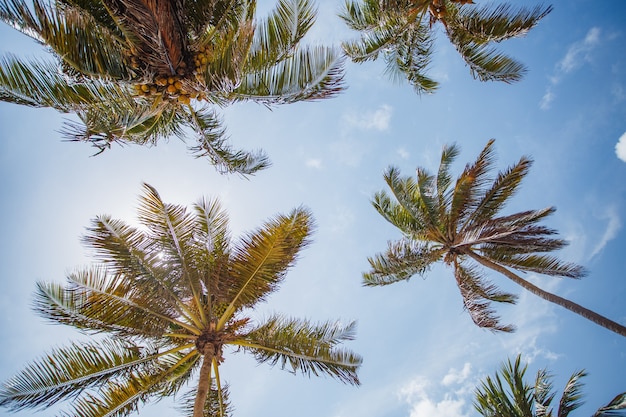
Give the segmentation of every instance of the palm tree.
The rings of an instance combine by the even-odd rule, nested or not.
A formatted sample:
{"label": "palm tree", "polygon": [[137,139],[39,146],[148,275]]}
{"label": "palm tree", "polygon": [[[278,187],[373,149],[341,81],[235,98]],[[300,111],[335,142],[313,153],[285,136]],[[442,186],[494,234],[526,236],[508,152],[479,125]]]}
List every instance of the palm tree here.
{"label": "palm tree", "polygon": [[46,407],[65,399],[72,399],[72,416],[122,416],[134,411],[145,401],[175,394],[196,377],[195,389],[183,397],[183,409],[193,409],[193,417],[215,415],[224,416],[227,408],[219,369],[227,346],[252,354],[256,360],[307,375],[328,375],[348,384],[360,384],[356,372],[361,363],[361,357],[338,346],[354,336],[355,322],[343,325],[333,321],[317,323],[275,314],[260,323],[253,323],[249,311],[278,288],[287,270],[293,265],[300,250],[308,244],[313,222],[308,209],[298,208],[286,215],[279,215],[235,243],[231,242],[227,217],[217,200],[197,202],[192,213],[183,206],[164,203],[152,187],[145,185],[138,212],[142,230],[105,215],[93,220],[84,241],[95,253],[100,265],[70,274],[67,285],[39,282],[34,305],[39,314],[52,322],[69,325],[89,334],[105,334],[102,338],[57,349],[27,367],[0,388],[0,404],[15,410]]}
{"label": "palm tree", "polygon": [[[544,369],[538,371],[534,386],[524,381],[527,365],[521,366],[521,357],[519,354],[513,364],[510,360],[502,364],[500,372],[496,371],[493,378],[488,376],[475,391],[474,407],[482,416],[489,417],[505,416],[510,417],[566,417],[574,410],[582,405],[582,378],[588,374],[583,370],[573,373],[568,380],[561,396],[556,414],[555,415],[551,406],[556,394],[553,390],[550,374]],[[626,410],[626,392],[616,396],[611,402],[597,411],[593,417],[608,417],[616,414],[616,410]]]}
{"label": "palm tree", "polygon": [[491,302],[516,303],[516,296],[501,291],[493,284],[485,280],[482,272],[471,261],[502,274],[523,288],[544,299],[561,306],[621,335],[626,336],[626,327],[564,298],[545,291],[513,272],[514,270],[560,277],[580,278],[586,273],[581,266],[561,261],[548,253],[563,248],[567,243],[563,240],[553,237],[557,232],[538,223],[556,210],[551,207],[505,215],[499,215],[507,201],[515,194],[533,161],[524,156],[516,164],[490,178],[494,162],[493,140],[490,140],[475,161],[467,165],[453,185],[449,170],[460,149],[455,145],[444,147],[438,172],[434,176],[422,168],[417,168],[417,179],[401,176],[398,168],[390,167],[383,175],[391,191],[391,196],[383,190],[375,194],[372,202],[377,211],[388,221],[402,231],[403,236],[399,241],[389,243],[386,253],[370,258],[371,271],[363,274],[364,284],[368,286],[386,285],[405,280],[416,274],[424,275],[431,265],[441,260],[451,266],[466,309],[477,326],[497,331],[513,332],[513,326],[501,324],[490,306]]}
{"label": "palm tree", "polygon": [[340,16],[350,28],[361,33],[360,39],[343,43],[343,48],[347,56],[357,63],[377,59],[381,53],[386,61],[387,71],[395,78],[405,77],[418,93],[434,92],[439,84],[426,74],[433,51],[434,36],[433,25],[440,21],[449,40],[467,64],[473,77],[483,81],[500,81],[511,83],[519,80],[527,70],[524,65],[491,47],[491,43],[525,35],[532,28],[551,11],[552,7],[537,6],[532,9],[516,8],[508,4],[492,5],[476,7],[471,0],[347,0]]}
{"label": "palm tree", "polygon": [[267,156],[261,151],[248,152],[232,150],[216,109],[241,101],[251,101],[268,106],[333,97],[343,89],[343,64],[336,49],[319,46],[301,46],[302,39],[315,22],[316,11],[310,0],[281,0],[266,19],[255,20],[256,0],[137,0],[34,0],[30,6],[22,0],[0,0],[0,19],[38,42],[50,51],[53,60],[25,60],[11,55],[0,58],[0,100],[35,107],[49,107],[79,116],[80,122],[69,122],[62,131],[70,140],[90,142],[102,151],[114,143],[156,144],[159,138],[174,136],[184,139],[190,128],[198,142],[190,148],[199,156],[208,156],[220,172],[236,172],[247,176],[270,165]]}

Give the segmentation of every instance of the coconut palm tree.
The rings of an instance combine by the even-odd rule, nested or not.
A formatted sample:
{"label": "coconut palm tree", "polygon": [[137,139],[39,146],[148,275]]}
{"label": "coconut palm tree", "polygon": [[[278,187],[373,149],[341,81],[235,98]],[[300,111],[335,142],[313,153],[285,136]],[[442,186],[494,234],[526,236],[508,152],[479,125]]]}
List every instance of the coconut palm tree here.
{"label": "coconut palm tree", "polygon": [[397,168],[391,167],[383,174],[392,194],[382,191],[375,194],[372,202],[377,211],[388,221],[402,231],[403,236],[399,241],[389,243],[387,251],[368,259],[372,270],[362,275],[366,286],[386,285],[411,278],[415,274],[425,275],[431,265],[442,260],[452,268],[465,307],[476,325],[496,331],[514,331],[513,325],[501,325],[491,307],[491,302],[516,303],[516,296],[499,290],[495,285],[485,280],[483,272],[477,268],[476,264],[500,273],[533,294],[563,307],[625,337],[626,327],[564,298],[545,291],[512,271],[527,272],[559,277],[580,278],[586,273],[581,266],[561,261],[548,253],[562,248],[567,244],[564,240],[553,237],[557,232],[538,223],[556,210],[551,207],[505,215],[499,214],[509,199],[515,194],[533,162],[524,156],[515,164],[494,177],[490,177],[494,162],[494,140],[490,140],[475,161],[467,165],[454,184],[450,172],[450,167],[460,151],[456,145],[444,147],[438,172],[435,176],[418,167],[416,179],[402,176]]}
{"label": "coconut palm tree", "polygon": [[472,76],[482,81],[500,81],[511,83],[520,80],[527,68],[521,63],[498,51],[490,45],[510,38],[523,36],[551,11],[552,7],[537,6],[531,9],[514,7],[508,4],[474,6],[471,0],[347,0],[340,16],[350,28],[361,33],[360,40],[343,42],[343,48],[347,56],[357,63],[376,59],[382,54],[386,63],[387,72],[397,79],[405,77],[418,93],[428,93],[436,90],[439,84],[427,74],[433,51],[434,25],[440,21],[449,40],[469,67]]}
{"label": "coconut palm tree", "polygon": [[69,122],[62,131],[70,140],[90,142],[102,151],[114,143],[155,144],[160,138],[174,136],[184,139],[190,129],[198,141],[191,149],[199,156],[207,156],[220,171],[251,174],[270,165],[267,156],[261,151],[248,152],[232,150],[217,109],[241,101],[252,101],[268,106],[332,97],[343,89],[343,62],[336,49],[320,46],[302,46],[301,41],[315,21],[316,12],[310,0],[280,0],[266,19],[256,20],[256,0],[173,0],[35,0],[29,5],[23,0],[0,0],[0,19],[48,48],[52,59],[24,59],[9,55],[0,59],[0,100],[35,107],[50,107],[65,113],[76,114],[80,121]]}
{"label": "coconut palm tree", "polygon": [[99,265],[69,274],[67,285],[39,282],[34,305],[37,312],[49,321],[74,326],[85,333],[105,335],[89,342],[76,342],[52,351],[3,384],[0,389],[0,404],[15,410],[47,407],[61,400],[71,399],[72,416],[122,416],[134,411],[144,402],[175,394],[191,381],[194,386],[191,393],[183,396],[183,409],[193,409],[193,416],[225,415],[227,409],[219,367],[225,359],[227,348],[252,354],[256,360],[307,375],[328,375],[348,384],[360,384],[356,373],[361,357],[338,345],[354,337],[355,323],[343,325],[335,321],[317,323],[275,314],[258,323],[249,318],[251,310],[278,288],[287,270],[293,265],[300,250],[306,246],[313,224],[308,209],[298,208],[286,215],[280,215],[235,242],[231,241],[227,216],[217,200],[201,200],[189,211],[183,206],[164,203],[152,187],[146,185],[138,210],[141,229],[104,215],[93,220],[83,241],[94,251]]}
{"label": "coconut palm tree", "polygon": [[[486,377],[475,391],[474,407],[482,416],[489,417],[505,416],[510,417],[566,417],[574,410],[582,405],[582,390],[583,384],[581,379],[588,374],[583,370],[573,373],[568,380],[561,396],[556,414],[551,406],[556,394],[553,390],[550,374],[544,369],[538,371],[536,377],[534,386],[524,380],[527,365],[521,366],[521,358],[519,354],[513,364],[510,360],[502,364],[500,372],[496,371],[493,377]],[[593,417],[608,417],[616,414],[617,410],[626,410],[626,392],[618,395],[608,404],[597,411]]]}

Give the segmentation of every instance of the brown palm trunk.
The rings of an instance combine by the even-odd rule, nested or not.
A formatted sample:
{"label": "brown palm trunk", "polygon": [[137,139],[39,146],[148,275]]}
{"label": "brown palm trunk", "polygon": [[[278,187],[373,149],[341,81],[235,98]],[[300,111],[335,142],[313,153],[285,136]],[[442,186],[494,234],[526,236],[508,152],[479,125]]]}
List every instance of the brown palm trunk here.
{"label": "brown palm trunk", "polygon": [[462,251],[481,265],[501,273],[528,291],[548,301],[561,306],[601,326],[616,333],[626,337],[626,327],[578,304],[569,300],[548,292],[536,286],[520,277],[506,268],[481,256],[470,250]]}
{"label": "brown palm trunk", "polygon": [[193,417],[204,417],[204,410],[211,383],[211,368],[213,360],[213,355],[210,353],[211,349],[206,349],[208,352],[204,354],[201,367],[197,391],[194,404]]}

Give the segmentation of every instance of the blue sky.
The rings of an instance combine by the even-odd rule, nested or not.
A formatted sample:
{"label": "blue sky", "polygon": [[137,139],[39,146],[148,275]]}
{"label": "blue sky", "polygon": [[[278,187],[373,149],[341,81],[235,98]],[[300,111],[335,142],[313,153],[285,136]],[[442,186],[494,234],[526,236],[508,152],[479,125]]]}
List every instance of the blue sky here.
{"label": "blue sky", "polygon": [[[558,211],[545,222],[572,243],[559,254],[563,259],[585,265],[590,274],[579,282],[529,275],[534,283],[626,324],[626,256],[626,6],[623,1],[572,0],[560,3],[527,37],[502,43],[501,48],[527,64],[530,71],[522,81],[512,85],[476,82],[441,32],[431,73],[442,85],[435,95],[417,96],[408,85],[387,80],[382,63],[346,66],[347,92],[332,100],[279,107],[271,111],[254,104],[237,105],[224,111],[233,146],[247,149],[264,148],[274,165],[249,180],[219,175],[207,161],[193,158],[176,138],[152,148],[118,145],[96,157],[88,145],[62,142],[59,132],[64,117],[50,110],[22,108],[0,102],[0,243],[0,323],[4,335],[0,340],[0,380],[5,380],[48,349],[80,337],[68,329],[43,323],[29,308],[37,280],[63,281],[69,271],[92,262],[79,240],[92,217],[106,213],[133,223],[142,181],[154,185],[166,201],[190,205],[202,196],[218,196],[229,212],[235,236],[258,226],[267,218],[304,204],[314,212],[317,228],[312,241],[277,293],[257,310],[260,317],[277,311],[314,320],[358,320],[357,339],[346,345],[364,357],[359,388],[342,385],[329,378],[307,378],[257,363],[242,353],[228,351],[221,375],[229,382],[236,417],[268,415],[275,417],[462,417],[476,415],[471,406],[473,390],[478,380],[498,368],[501,362],[520,353],[530,362],[529,377],[544,366],[551,371],[558,390],[573,371],[587,369],[585,406],[575,415],[585,416],[626,388],[626,340],[569,312],[521,291],[496,274],[488,274],[493,282],[520,295],[517,306],[497,308],[504,321],[518,325],[514,334],[494,334],[474,327],[463,305],[451,271],[440,265],[422,277],[383,288],[362,288],[360,274],[368,268],[367,257],[385,249],[387,241],[398,238],[400,233],[382,219],[368,203],[373,193],[384,188],[382,171],[392,163],[410,175],[418,165],[435,171],[442,145],[456,142],[463,148],[453,172],[475,158],[489,138],[495,138],[500,170],[528,154],[535,162],[520,191],[507,208],[507,212],[556,206]],[[354,37],[336,16],[341,1],[319,0],[319,17],[308,41],[334,43]],[[0,53],[42,54],[32,42],[4,25],[0,27]],[[145,407],[142,415],[174,416],[171,400]],[[50,415],[25,411],[17,416]]]}

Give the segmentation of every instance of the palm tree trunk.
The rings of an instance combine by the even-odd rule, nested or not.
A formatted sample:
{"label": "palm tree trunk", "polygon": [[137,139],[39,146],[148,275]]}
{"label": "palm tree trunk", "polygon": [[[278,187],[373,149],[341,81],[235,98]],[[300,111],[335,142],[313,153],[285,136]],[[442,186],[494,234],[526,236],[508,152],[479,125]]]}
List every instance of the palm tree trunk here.
{"label": "palm tree trunk", "polygon": [[482,265],[498,272],[504,275],[528,291],[548,301],[561,306],[601,326],[616,333],[626,337],[626,327],[593,311],[586,308],[576,303],[546,291],[536,286],[515,274],[508,269],[470,250],[463,252]]}
{"label": "palm tree trunk", "polygon": [[200,374],[197,391],[194,404],[193,417],[204,417],[204,410],[211,383],[211,370],[213,358],[213,355],[210,353],[211,349],[207,349],[208,352],[204,354],[200,372]]}

